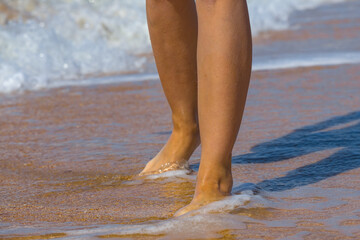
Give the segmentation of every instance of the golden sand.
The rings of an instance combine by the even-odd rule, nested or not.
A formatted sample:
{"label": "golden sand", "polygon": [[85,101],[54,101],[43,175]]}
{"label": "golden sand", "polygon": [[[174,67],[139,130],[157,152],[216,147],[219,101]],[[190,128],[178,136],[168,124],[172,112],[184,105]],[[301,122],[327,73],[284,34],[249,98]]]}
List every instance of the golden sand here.
{"label": "golden sand", "polygon": [[[0,220],[4,225],[0,227],[6,233],[6,226],[38,226],[55,230],[48,234],[0,235],[1,239],[48,239],[64,236],[57,228],[115,224],[129,224],[146,223],[171,219],[174,212],[190,202],[194,189],[194,179],[175,181],[139,179],[135,177],[164,144],[171,131],[170,112],[158,81],[96,86],[63,88],[30,92],[3,98],[0,104]],[[359,65],[343,65],[330,67],[318,67],[254,72],[244,119],[233,154],[233,174],[236,185],[242,183],[254,183],[269,189],[260,194],[272,204],[267,205],[255,204],[233,210],[230,215],[239,216],[245,226],[238,229],[222,229],[218,238],[199,236],[200,239],[287,239],[293,236],[305,239],[360,239],[360,197],[360,169],[356,147],[357,141],[349,142],[340,140],[348,133],[359,134],[359,110],[360,96]],[[339,27],[344,21],[320,23],[327,26],[323,32],[315,31],[311,26],[301,31],[292,30],[262,36],[256,40],[258,46],[275,41],[306,41],[313,38],[328,38],[334,35],[340,38],[358,38],[360,33],[359,27],[343,30]],[[165,234],[148,235],[144,234],[122,235],[104,233],[97,236],[101,238],[112,238],[157,239]],[[322,173],[324,177],[316,178],[305,175],[299,179],[299,174],[304,173]],[[192,165],[198,163],[199,149],[191,160]],[[329,120],[335,123],[329,127],[324,127]],[[323,172],[335,170],[327,177]],[[290,151],[282,152],[282,148]]]}

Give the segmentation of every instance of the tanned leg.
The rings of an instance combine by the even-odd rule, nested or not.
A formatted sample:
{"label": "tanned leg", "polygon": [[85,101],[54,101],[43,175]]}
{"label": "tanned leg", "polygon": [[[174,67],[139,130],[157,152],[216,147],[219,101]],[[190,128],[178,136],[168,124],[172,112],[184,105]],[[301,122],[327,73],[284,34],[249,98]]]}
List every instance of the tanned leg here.
{"label": "tanned leg", "polygon": [[147,0],[147,13],[149,30],[154,54],[161,82],[167,99],[172,111],[173,129],[172,133],[167,143],[162,149],[146,166],[140,175],[153,174],[186,167],[187,161],[200,142],[197,115],[197,66],[196,59],[197,37],[197,20],[196,7],[193,0]]}
{"label": "tanned leg", "polygon": [[208,203],[222,198],[231,194],[232,185],[231,162],[232,150],[238,134],[246,100],[251,72],[252,50],[251,33],[246,0],[196,0],[199,26],[197,55],[199,90],[198,94],[200,135],[202,147],[202,153],[194,198],[190,204],[177,212],[176,215],[181,215]]}

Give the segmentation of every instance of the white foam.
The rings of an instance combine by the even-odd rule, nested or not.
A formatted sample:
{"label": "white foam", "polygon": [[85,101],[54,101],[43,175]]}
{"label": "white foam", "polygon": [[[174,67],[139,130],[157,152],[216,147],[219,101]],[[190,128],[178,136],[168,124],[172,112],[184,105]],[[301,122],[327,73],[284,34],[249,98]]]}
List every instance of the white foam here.
{"label": "white foam", "polygon": [[227,229],[242,229],[245,227],[243,223],[239,221],[234,216],[228,215],[219,215],[215,216],[205,215],[198,215],[185,218],[174,218],[150,224],[126,225],[108,226],[104,226],[92,229],[88,229],[65,232],[69,237],[63,239],[74,239],[99,236],[104,235],[111,235],[109,234],[118,235],[142,234],[153,235],[166,235],[160,239],[187,239],[198,238],[206,236],[208,238],[216,238],[221,236],[216,232]]}
{"label": "white foam", "polygon": [[[64,86],[92,84],[103,81],[102,77],[89,80],[84,80],[90,75],[102,76],[112,74],[122,74],[130,72],[138,74],[144,72],[148,58],[144,55],[151,55],[151,49],[146,22],[145,9],[145,0],[123,0],[119,1],[103,0],[28,0],[20,1],[2,0],[2,3],[6,4],[22,15],[17,21],[0,26],[0,93],[7,93],[24,90],[34,90],[42,88]],[[339,2],[343,0],[248,0],[252,28],[254,35],[262,31],[286,29],[289,25],[288,18],[293,11],[313,8],[325,3]],[[0,22],[4,22],[6,18],[5,14],[0,12]],[[134,78],[125,77],[128,81],[139,80],[140,75]],[[21,17],[26,17],[28,21],[21,21]]]}
{"label": "white foam", "polygon": [[47,87],[52,88],[71,86],[79,86],[98,85],[109,84],[125,82],[148,81],[146,80],[158,80],[159,78],[158,74],[156,73],[152,73],[154,74],[140,74],[118,75],[106,77],[90,78],[78,80],[74,81],[75,80],[70,80],[58,81],[50,82]]}
{"label": "white foam", "polygon": [[204,206],[197,210],[189,212],[188,214],[193,215],[199,214],[214,213],[228,212],[237,208],[244,205],[251,200],[252,196],[254,196],[252,192],[250,191],[251,192],[243,193],[240,195],[234,195],[227,197],[222,200],[213,202],[209,204]]}
{"label": "white foam", "polygon": [[[347,64],[355,64],[360,63],[360,52],[350,52],[328,53],[323,53],[303,55],[267,57],[254,58],[252,70],[255,71],[271,70],[312,67],[319,66],[331,66]],[[158,80],[159,78],[158,73],[151,73],[147,74],[139,74],[121,75],[106,77],[92,78],[77,80],[68,80],[48,82],[47,85],[48,88],[64,87],[69,86],[81,86],[111,84],[125,82],[129,82],[153,80]],[[8,83],[4,82],[4,87],[10,88],[15,85],[15,87],[21,87],[25,77],[20,73],[17,75],[13,75],[14,79],[10,78],[8,79]],[[42,84],[37,84],[38,88]]]}
{"label": "white foam", "polygon": [[0,92],[11,92],[17,90],[27,89],[32,90],[57,84],[53,82],[70,81],[76,81],[88,75],[104,75],[112,73],[141,72],[146,59],[138,54],[151,53],[145,18],[145,7],[143,2],[130,0],[114,1],[105,0],[96,1],[92,4],[85,0],[75,0],[71,1],[61,0],[40,1],[42,0],[10,1],[3,1],[13,8],[32,16],[27,22],[13,22],[0,27],[0,88]]}
{"label": "white foam", "polygon": [[140,185],[144,183],[144,181],[148,181],[147,180],[151,181],[156,179],[161,181],[162,184],[169,182],[177,182],[188,181],[192,181],[196,179],[196,175],[192,173],[191,175],[192,171],[187,169],[182,169],[180,170],[174,170],[161,173],[157,174],[148,175],[140,176],[136,176],[131,180],[122,182],[122,184],[127,185]]}
{"label": "white foam", "polygon": [[155,179],[168,178],[176,178],[193,179],[197,177],[194,175],[190,175],[192,172],[192,170],[186,169],[180,169],[182,170],[177,170],[169,171],[157,174],[149,175],[145,176],[145,178],[151,180]]}
{"label": "white foam", "polygon": [[254,196],[251,194],[241,194],[232,196],[205,206],[191,214],[186,214],[182,216],[147,224],[125,225],[111,225],[103,226],[91,229],[87,229],[71,231],[66,232],[70,238],[92,236],[98,236],[112,234],[118,235],[139,234],[161,235],[162,234],[166,235],[165,239],[186,239],[203,237],[214,238],[219,237],[218,231],[229,229],[241,229],[245,227],[239,216],[230,214],[228,212],[246,204]]}
{"label": "white foam", "polygon": [[284,55],[273,57],[267,57],[255,59],[253,65],[253,71],[268,70],[284,69],[293,68],[307,67],[322,66],[329,66],[345,64],[353,64],[360,63],[360,52],[343,52],[333,53],[324,52],[320,53],[311,54],[303,55],[305,54],[299,55],[301,54],[289,56]]}
{"label": "white foam", "polygon": [[289,28],[289,16],[295,11],[300,11],[315,8],[323,4],[330,4],[342,2],[345,0],[270,0],[248,0],[248,4],[251,23],[252,29],[253,34],[256,35],[262,31],[277,30],[283,30]]}

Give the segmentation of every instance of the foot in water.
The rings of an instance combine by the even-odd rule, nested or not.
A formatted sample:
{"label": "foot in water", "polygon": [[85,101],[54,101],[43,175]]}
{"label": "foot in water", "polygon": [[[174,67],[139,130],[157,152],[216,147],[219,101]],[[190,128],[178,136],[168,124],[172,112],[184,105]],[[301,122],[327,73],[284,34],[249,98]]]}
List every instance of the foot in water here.
{"label": "foot in water", "polygon": [[210,169],[207,173],[203,174],[200,168],[199,174],[197,179],[197,183],[194,197],[190,204],[184,207],[177,211],[174,215],[175,217],[183,215],[187,213],[198,209],[215,201],[221,200],[231,195],[231,191],[233,183],[232,175],[231,170],[227,169],[219,170],[223,168],[222,167],[218,168],[214,168]]}
{"label": "foot in water", "polygon": [[157,174],[173,170],[180,170],[184,169],[186,170],[190,170],[188,163],[188,161],[192,154],[199,145],[200,141],[199,132],[197,128],[193,130],[174,130],[171,135],[168,141],[158,154],[150,161],[149,161],[145,167],[139,175],[141,176],[146,175]]}

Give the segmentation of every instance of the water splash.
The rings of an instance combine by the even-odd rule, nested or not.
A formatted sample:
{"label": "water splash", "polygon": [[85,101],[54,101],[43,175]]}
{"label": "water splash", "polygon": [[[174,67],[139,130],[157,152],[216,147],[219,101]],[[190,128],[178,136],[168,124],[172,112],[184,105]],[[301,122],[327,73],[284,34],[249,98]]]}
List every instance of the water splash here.
{"label": "water splash", "polygon": [[[25,0],[21,1],[3,0],[0,4],[6,10],[0,11],[0,93],[7,93],[25,90],[34,90],[46,87],[65,85],[61,82],[76,82],[90,77],[125,74],[130,73],[142,73],[146,70],[151,54],[151,49],[146,22],[145,7],[145,1],[139,0],[122,0],[118,1],[104,0]],[[289,27],[288,18],[292,12],[316,7],[325,3],[336,3],[344,0],[248,0],[253,34],[255,35],[263,31],[276,30],[282,30]],[[155,68],[150,70],[155,73]]]}

